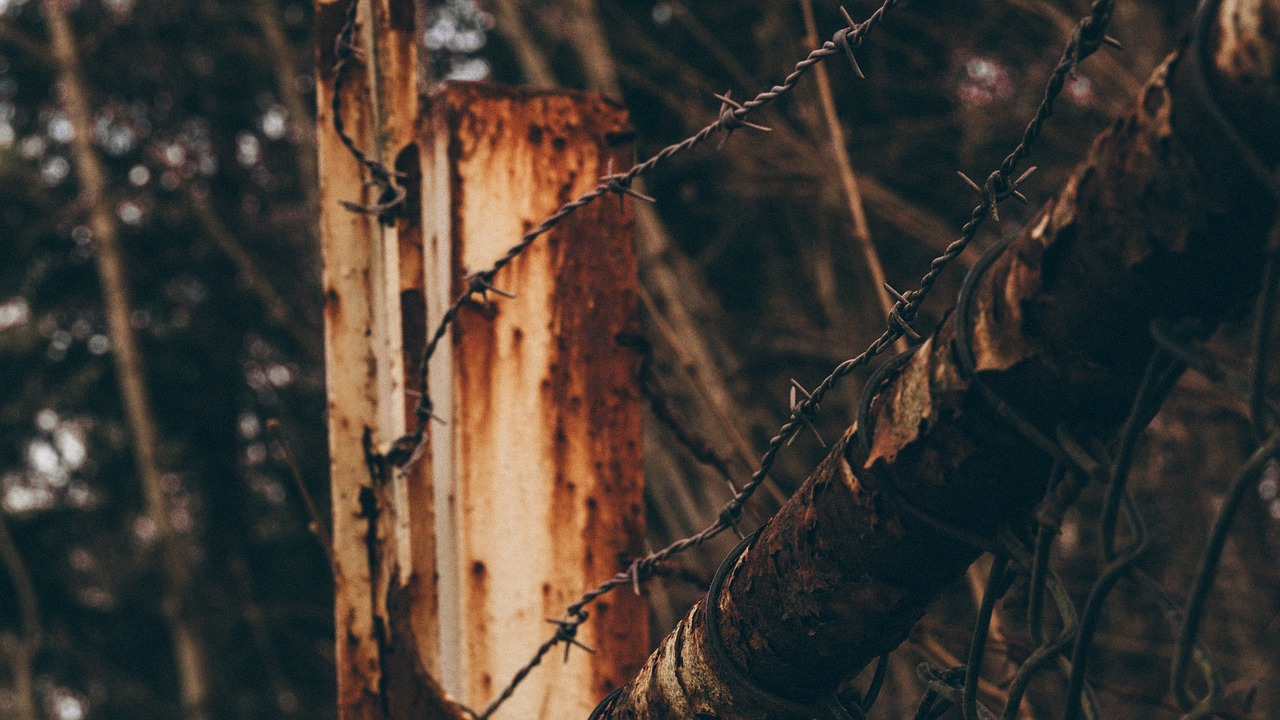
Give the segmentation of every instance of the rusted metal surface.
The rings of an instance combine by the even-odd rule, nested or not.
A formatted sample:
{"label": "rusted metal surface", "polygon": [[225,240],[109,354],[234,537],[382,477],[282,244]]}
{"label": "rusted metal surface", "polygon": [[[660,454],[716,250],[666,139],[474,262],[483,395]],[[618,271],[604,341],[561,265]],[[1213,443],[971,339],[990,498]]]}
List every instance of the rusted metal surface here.
{"label": "rusted metal surface", "polygon": [[[635,332],[635,268],[630,209],[613,200],[586,207],[516,259],[493,283],[516,300],[491,294],[460,311],[448,346],[434,356],[429,376],[432,404],[446,424],[432,426],[432,464],[437,485],[441,576],[442,678],[448,689],[473,706],[487,702],[547,636],[546,618],[557,618],[581,590],[624,568],[642,544],[641,403],[637,388],[638,357],[616,341],[619,334]],[[423,220],[427,242],[428,327],[466,286],[465,273],[488,266],[527,230],[566,201],[596,186],[610,166],[625,167],[631,158],[625,111],[596,95],[505,88],[482,84],[455,84],[433,93],[424,134]],[[543,664],[495,716],[515,719],[585,717],[600,698],[638,670],[647,648],[646,610],[641,599],[623,594],[595,606],[577,638],[600,651]]]}
{"label": "rusted metal surface", "polygon": [[428,466],[421,464],[404,472],[384,472],[371,477],[368,463],[409,428],[416,400],[404,390],[425,335],[421,225],[416,192],[407,194],[401,206],[379,217],[342,206],[376,204],[378,188],[368,184],[368,168],[345,146],[333,120],[336,108],[347,136],[372,160],[416,178],[418,101],[412,1],[408,0],[365,0],[359,4],[349,36],[360,51],[351,56],[339,79],[333,68],[339,59],[333,40],[347,24],[353,7],[347,0],[316,2],[319,49],[317,89],[321,227],[324,256],[325,328],[336,585],[335,615],[339,714],[344,719],[456,717],[441,701],[441,693],[431,676],[438,664],[433,499]]}
{"label": "rusted metal surface", "polygon": [[[706,623],[708,605],[699,602],[600,718],[712,717],[774,720],[833,716],[825,708],[840,681],[899,644],[933,598],[958,578],[1000,529],[1021,521],[1042,495],[1050,457],[1000,415],[978,385],[994,389],[1041,431],[1060,429],[1085,437],[1107,437],[1127,412],[1154,344],[1147,328],[1153,319],[1195,316],[1209,325],[1240,313],[1255,293],[1275,206],[1245,167],[1219,161],[1213,130],[1193,121],[1200,103],[1186,70],[1194,58],[1178,53],[1158,69],[1129,112],[1102,135],[1064,188],[976,280],[970,316],[949,318],[874,398],[861,431],[874,433],[865,452],[849,433],[724,576],[718,595],[711,593],[721,619]],[[1253,84],[1219,60],[1214,87],[1274,99],[1275,77]],[[969,322],[975,376],[962,367],[956,327]],[[724,641],[721,657],[710,649],[712,632]],[[1274,0],[1253,0],[1254,8],[1280,8]],[[1263,124],[1273,128],[1278,108],[1272,104]],[[1219,22],[1234,18],[1224,3]]]}

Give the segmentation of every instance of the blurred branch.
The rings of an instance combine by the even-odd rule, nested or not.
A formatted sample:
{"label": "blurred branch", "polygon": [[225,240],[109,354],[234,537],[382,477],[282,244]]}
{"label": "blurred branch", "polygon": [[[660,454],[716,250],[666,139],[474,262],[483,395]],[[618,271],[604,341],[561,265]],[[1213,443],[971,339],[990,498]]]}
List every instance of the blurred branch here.
{"label": "blurred branch", "polygon": [[10,633],[0,633],[0,654],[6,657],[12,677],[15,711],[14,720],[41,720],[34,679],[34,649],[22,639]]}
{"label": "blurred branch", "polygon": [[49,64],[50,51],[43,43],[6,22],[0,22],[0,45],[7,45],[14,48],[40,63]]}
{"label": "blurred branch", "polygon": [[537,87],[554,87],[557,83],[548,61],[531,36],[527,23],[521,15],[519,4],[514,0],[494,0],[497,31],[510,42],[527,84]]}
{"label": "blurred branch", "polygon": [[260,270],[259,265],[243,247],[206,200],[192,188],[187,187],[187,197],[193,215],[200,225],[204,233],[231,261],[251,292],[259,299],[272,322],[291,336],[295,343],[312,357],[319,357],[320,351],[312,335],[298,325],[307,325],[296,318],[288,305],[268,277]]}
{"label": "blurred branch", "polygon": [[279,3],[272,0],[255,0],[253,8],[254,19],[262,33],[270,59],[269,63],[275,75],[278,94],[290,120],[298,129],[303,140],[295,143],[295,153],[299,176],[298,181],[313,222],[307,226],[308,239],[316,237],[315,219],[318,215],[318,173],[316,155],[316,138],[314,124],[297,87],[298,69],[296,55],[284,32],[280,16]]}
{"label": "blurred branch", "polygon": [[[836,109],[828,72],[825,64],[818,64],[814,69],[817,89],[834,159],[849,213],[852,219],[854,240],[862,252],[867,268],[871,275],[875,294],[880,304],[883,315],[888,316],[895,305],[885,287],[887,282],[881,261],[871,236],[857,179],[854,174],[845,136]],[[812,48],[820,43],[811,0],[800,0],[806,31],[806,44]],[[897,350],[904,351],[909,347],[905,338],[899,338],[895,344]]]}
{"label": "blurred branch", "polygon": [[577,54],[590,88],[620,100],[622,96],[612,52],[609,46],[603,23],[595,0],[567,0],[573,25],[566,34],[566,39]]}
{"label": "blurred branch", "polygon": [[145,370],[138,342],[131,324],[132,309],[118,227],[109,201],[105,168],[92,143],[94,123],[86,81],[66,9],[60,0],[43,1],[63,102],[73,129],[71,156],[89,218],[117,380],[129,429],[136,468],[141,482],[147,514],[155,526],[166,582],[162,604],[170,632],[184,716],[192,720],[205,720],[208,694],[207,654],[189,603],[191,579],[188,561],[170,517],[158,451],[162,443],[146,386]]}
{"label": "blurred branch", "polygon": [[8,527],[4,510],[0,507],[0,558],[11,581],[19,605],[20,637],[0,636],[0,642],[10,659],[17,706],[17,720],[39,720],[38,704],[34,682],[34,662],[41,640],[39,606],[32,578]]}
{"label": "blurred branch", "polygon": [[753,88],[761,85],[732,53],[724,45],[711,30],[706,27],[690,9],[681,2],[671,2],[670,5],[675,18],[712,56],[730,75],[734,82],[745,88]]}

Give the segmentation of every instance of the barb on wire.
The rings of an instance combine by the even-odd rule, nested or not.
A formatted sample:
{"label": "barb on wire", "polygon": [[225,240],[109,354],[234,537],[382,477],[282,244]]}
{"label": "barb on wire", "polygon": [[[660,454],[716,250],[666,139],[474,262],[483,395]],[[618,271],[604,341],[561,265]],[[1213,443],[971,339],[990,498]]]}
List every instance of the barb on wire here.
{"label": "barb on wire", "polygon": [[746,127],[765,132],[772,132],[772,128],[747,121],[739,113],[745,114],[743,105],[731,99],[731,91],[727,91],[723,94],[714,94],[715,98],[721,101],[718,122],[725,133],[716,148],[721,150],[735,130],[742,127]]}
{"label": "barb on wire", "polygon": [[611,157],[607,163],[606,175],[600,179],[607,187],[608,191],[618,195],[620,209],[624,209],[624,196],[629,196],[636,199],[651,203],[656,203],[656,199],[632,188],[633,177],[629,179],[622,175],[614,173],[614,161]]}
{"label": "barb on wire", "polygon": [[854,50],[855,43],[850,39],[850,35],[857,29],[857,24],[853,19],[844,6],[840,6],[840,11],[847,24],[841,33],[837,33],[838,43],[845,52],[853,70],[859,79],[866,79],[866,75],[861,68],[857,60]]}
{"label": "barb on wire", "polygon": [[[812,395],[796,379],[790,378],[789,407],[793,413],[800,409],[800,417],[802,422],[812,433],[823,448],[828,447],[812,420],[819,408],[816,402],[810,402],[807,407],[803,408],[797,398],[797,390],[803,396],[804,401],[812,401]],[[796,439],[794,434],[787,442],[789,446]]]}

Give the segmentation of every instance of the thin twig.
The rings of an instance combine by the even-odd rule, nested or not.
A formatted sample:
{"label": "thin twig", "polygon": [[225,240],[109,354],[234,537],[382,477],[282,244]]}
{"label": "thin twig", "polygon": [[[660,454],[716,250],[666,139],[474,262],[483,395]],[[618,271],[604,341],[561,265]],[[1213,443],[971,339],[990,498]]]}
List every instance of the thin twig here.
{"label": "thin twig", "polygon": [[7,45],[16,49],[34,61],[46,65],[50,64],[50,50],[44,43],[20,30],[8,22],[0,22],[0,45]]}
{"label": "thin twig", "polygon": [[[742,432],[731,419],[720,401],[711,395],[710,383],[724,384],[722,378],[707,378],[700,371],[701,366],[688,352],[680,335],[661,311],[647,288],[638,286],[637,295],[659,335],[676,356],[678,369],[683,373],[732,445],[738,461],[748,468],[755,464],[755,457],[752,449]],[[765,482],[765,490],[772,501],[780,506],[788,498],[772,477]]]}
{"label": "thin twig", "polygon": [[[873,283],[873,291],[886,317],[893,311],[894,303],[886,288],[887,282],[882,263],[871,234],[858,181],[854,173],[843,128],[838,117],[828,72],[824,64],[814,68],[816,85],[832,151],[835,157],[837,173],[853,224],[853,238],[861,253]],[[806,44],[813,45],[818,43],[818,31],[811,0],[800,0],[806,31]],[[899,338],[894,345],[899,353],[909,348],[906,338]]]}
{"label": "thin twig", "polygon": [[42,634],[38,599],[30,572],[9,529],[4,509],[0,506],[0,559],[6,570],[18,602],[20,625],[20,636],[10,641],[8,651],[11,661],[19,720],[39,720],[39,704],[34,682],[34,667],[35,657],[40,645]]}
{"label": "thin twig", "polygon": [[330,566],[336,572],[338,566],[333,545],[331,530],[308,489],[294,455],[283,432],[279,419],[272,418],[266,421],[266,427],[282,452],[291,477],[308,513],[310,520],[307,527],[316,538],[325,554]]}
{"label": "thin twig", "polygon": [[536,87],[555,87],[556,79],[546,55],[542,53],[533,39],[527,23],[522,16],[520,4],[514,0],[494,0],[496,27],[499,34],[506,38],[514,51],[526,83]]}
{"label": "thin twig", "polygon": [[[255,0],[252,12],[255,22],[261,30],[277,86],[277,93],[286,110],[289,122],[296,128],[298,137],[294,145],[299,185],[311,218],[318,218],[319,209],[316,146],[316,128],[296,83],[298,75],[297,56],[282,27],[280,3],[273,0]],[[307,228],[308,237],[315,237],[316,229],[313,221]]]}

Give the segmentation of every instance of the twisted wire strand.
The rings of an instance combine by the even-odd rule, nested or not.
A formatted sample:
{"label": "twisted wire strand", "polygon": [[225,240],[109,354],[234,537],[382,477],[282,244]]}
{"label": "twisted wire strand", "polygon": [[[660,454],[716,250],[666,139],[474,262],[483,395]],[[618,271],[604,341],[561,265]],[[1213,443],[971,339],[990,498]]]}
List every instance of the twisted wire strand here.
{"label": "twisted wire strand", "polygon": [[339,201],[342,206],[351,211],[386,218],[389,213],[401,204],[407,195],[407,189],[395,181],[404,175],[388,168],[381,162],[365,153],[347,131],[342,113],[342,90],[345,84],[350,64],[359,50],[354,41],[355,26],[360,0],[350,0],[344,15],[343,23],[335,39],[334,52],[336,59],[332,69],[334,79],[330,105],[333,127],[341,142],[355,159],[370,173],[372,184],[380,188],[382,192],[375,203],[366,205],[346,200]]}

